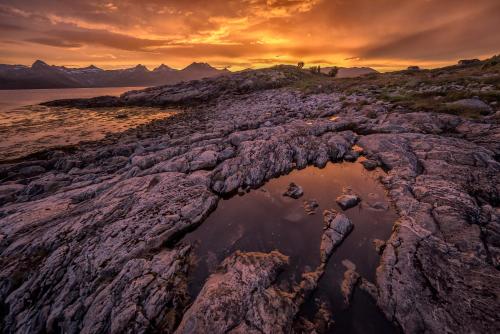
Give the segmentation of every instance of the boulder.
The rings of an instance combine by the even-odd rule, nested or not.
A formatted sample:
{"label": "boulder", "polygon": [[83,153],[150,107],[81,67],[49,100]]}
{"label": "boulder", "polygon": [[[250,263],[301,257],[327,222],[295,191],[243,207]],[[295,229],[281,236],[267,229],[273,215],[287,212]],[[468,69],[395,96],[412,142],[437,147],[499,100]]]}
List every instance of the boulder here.
{"label": "boulder", "polygon": [[360,202],[360,198],[355,194],[344,194],[338,197],[337,196],[336,201],[340,207],[344,210],[346,210],[355,206]]}
{"label": "boulder", "polygon": [[288,189],[283,193],[283,197],[284,196],[290,197],[296,199],[300,198],[303,194],[303,190],[302,187],[292,182],[292,183],[289,184]]}
{"label": "boulder", "polygon": [[378,162],[374,160],[368,159],[361,162],[365,169],[369,170],[373,170],[377,168],[378,166]]}
{"label": "boulder", "polygon": [[175,333],[263,333],[290,333],[300,306],[309,292],[316,287],[319,275],[315,273],[305,273],[302,282],[290,292],[279,289],[275,284],[278,275],[288,262],[288,258],[277,251],[269,253],[247,253],[237,252],[225,259],[217,272],[210,276],[191,306],[185,313],[182,320]]}
{"label": "boulder", "polygon": [[303,204],[305,212],[309,215],[313,215],[316,213],[316,209],[319,207],[319,203],[314,199],[309,199],[311,200],[304,200]]}
{"label": "boulder", "polygon": [[322,263],[326,263],[333,251],[347,236],[353,228],[353,224],[344,214],[336,212],[335,210],[325,210],[323,214],[323,220],[324,224],[323,233],[320,246],[320,254]]}
{"label": "boulder", "polygon": [[341,292],[344,298],[344,303],[349,306],[353,292],[361,276],[356,272],[356,268],[355,264],[348,260],[343,260],[342,263],[345,268],[346,266],[346,270],[344,273],[343,280],[341,284]]}

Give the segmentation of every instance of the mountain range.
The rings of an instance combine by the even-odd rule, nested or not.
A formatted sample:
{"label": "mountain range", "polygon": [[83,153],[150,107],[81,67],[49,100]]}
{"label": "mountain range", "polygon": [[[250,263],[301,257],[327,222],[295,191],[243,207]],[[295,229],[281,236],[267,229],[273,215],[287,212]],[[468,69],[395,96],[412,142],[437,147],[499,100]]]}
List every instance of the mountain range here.
{"label": "mountain range", "polygon": [[[0,64],[0,89],[31,89],[76,88],[119,87],[146,86],[157,86],[223,75],[233,73],[226,69],[219,70],[206,63],[195,62],[180,70],[172,68],[163,63],[152,71],[140,64],[131,68],[111,70],[105,70],[93,65],[82,68],[73,68],[62,66],[50,65],[40,60],[36,60],[31,66],[19,65],[10,65]],[[339,67],[337,78],[355,77],[371,73],[379,73],[375,70],[368,67],[353,67],[349,68]],[[327,74],[332,67],[322,67],[321,72]]]}
{"label": "mountain range", "polygon": [[174,69],[162,64],[152,71],[140,64],[132,68],[112,70],[105,70],[92,65],[84,68],[70,68],[62,66],[49,65],[41,60],[37,60],[31,66],[17,65],[8,65],[0,64],[0,89],[30,89],[53,88],[83,88],[106,87],[149,86],[155,86],[222,75],[230,73],[227,69],[219,70],[206,63],[193,63],[181,70]]}

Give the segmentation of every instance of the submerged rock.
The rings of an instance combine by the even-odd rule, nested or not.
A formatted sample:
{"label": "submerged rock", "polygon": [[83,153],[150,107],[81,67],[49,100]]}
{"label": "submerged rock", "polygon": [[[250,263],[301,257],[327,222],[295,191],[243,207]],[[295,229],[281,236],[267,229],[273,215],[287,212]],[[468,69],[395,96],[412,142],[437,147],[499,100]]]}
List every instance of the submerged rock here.
{"label": "submerged rock", "polygon": [[377,253],[380,254],[382,253],[386,245],[386,242],[382,240],[378,239],[374,239],[373,242],[373,244]]}
{"label": "submerged rock", "polygon": [[309,199],[311,200],[304,200],[303,204],[305,212],[309,215],[313,215],[316,213],[316,209],[319,207],[319,203],[314,199]]}
{"label": "submerged rock", "polygon": [[360,202],[360,199],[357,195],[353,194],[344,194],[336,198],[336,201],[343,210],[346,210],[355,206]]}
{"label": "submerged rock", "polygon": [[315,313],[314,318],[310,321],[304,317],[300,317],[296,320],[294,324],[293,333],[295,334],[312,333],[310,334],[319,333],[327,333],[329,329],[333,326],[334,322],[332,319],[332,314],[330,310],[325,303],[321,303],[318,308],[317,312]]}
{"label": "submerged rock", "polygon": [[283,196],[287,196],[296,199],[300,198],[303,194],[303,190],[302,187],[292,182],[293,183],[290,183],[287,190],[283,194]]}
{"label": "submerged rock", "polygon": [[363,277],[361,277],[360,281],[359,288],[368,294],[372,297],[374,301],[377,301],[378,299],[378,290],[377,286],[373,283],[369,281]]}
{"label": "submerged rock", "polygon": [[357,160],[360,154],[356,151],[352,150],[348,152],[344,155],[344,160],[345,160],[349,162],[353,162]]}
{"label": "submerged rock", "polygon": [[342,263],[347,270],[344,272],[344,276],[341,285],[341,291],[344,298],[344,303],[349,306],[351,297],[355,287],[360,279],[360,275],[356,272],[356,268],[355,264],[348,260],[343,260]]}
{"label": "submerged rock", "polygon": [[325,210],[323,214],[323,218],[324,226],[323,233],[321,241],[320,250],[321,262],[326,264],[326,262],[335,248],[340,244],[351,231],[353,229],[353,225],[349,219],[343,214],[337,212],[333,210]]}
{"label": "submerged rock", "polygon": [[363,165],[365,169],[369,170],[373,170],[377,168],[378,166],[378,162],[374,160],[368,159],[361,162]]}
{"label": "submerged rock", "polygon": [[388,210],[389,206],[387,203],[381,201],[378,201],[374,202],[366,202],[366,206],[370,209],[378,211],[384,211]]}

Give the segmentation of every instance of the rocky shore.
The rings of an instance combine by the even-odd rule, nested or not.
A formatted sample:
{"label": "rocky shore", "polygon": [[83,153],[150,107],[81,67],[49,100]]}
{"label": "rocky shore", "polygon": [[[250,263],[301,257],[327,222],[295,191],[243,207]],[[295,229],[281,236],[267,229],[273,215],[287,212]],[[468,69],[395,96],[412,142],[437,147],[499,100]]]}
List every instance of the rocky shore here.
{"label": "rocky shore", "polygon": [[[479,65],[474,68],[447,68],[436,72],[384,74],[358,79],[333,79],[285,66],[125,93],[122,97],[56,101],[52,105],[90,108],[120,106],[190,106],[182,113],[94,142],[59,150],[49,150],[0,165],[0,330],[5,333],[78,332],[88,333],[195,332],[199,329],[217,332],[248,333],[304,332],[304,321],[297,321],[297,309],[320,278],[321,272],[306,273],[300,285],[290,292],[274,286],[279,270],[287,264],[286,254],[235,253],[227,258],[207,281],[195,301],[187,296],[190,263],[190,245],[179,242],[183,235],[198,226],[214,210],[220,197],[261,185],[267,180],[309,165],[321,166],[363,155],[366,169],[381,167],[388,173],[381,179],[399,215],[391,236],[383,248],[374,286],[360,279],[369,289],[387,318],[407,333],[499,333],[500,255],[500,213],[499,206],[500,170],[500,128],[495,104],[490,104],[491,111],[472,118],[460,113],[435,112],[386,98],[386,88],[400,77],[400,90],[415,91],[413,85],[422,88],[446,77],[450,82],[440,85],[461,85],[460,73],[474,79],[478,90],[500,90],[499,68]],[[308,323],[310,331],[325,327]],[[333,224],[335,212],[328,212],[329,222]],[[325,246],[331,246],[332,236],[325,239]],[[342,237],[350,229],[346,222]]]}

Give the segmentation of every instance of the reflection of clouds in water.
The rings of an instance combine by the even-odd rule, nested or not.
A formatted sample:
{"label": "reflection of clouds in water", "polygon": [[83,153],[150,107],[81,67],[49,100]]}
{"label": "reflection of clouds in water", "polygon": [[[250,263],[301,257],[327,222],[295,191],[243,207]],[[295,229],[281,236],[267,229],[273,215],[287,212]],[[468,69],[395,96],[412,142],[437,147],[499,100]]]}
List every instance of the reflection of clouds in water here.
{"label": "reflection of clouds in water", "polygon": [[299,222],[304,218],[304,214],[302,214],[299,212],[298,212],[294,211],[296,212],[291,212],[285,215],[284,218],[286,220],[292,222]]}
{"label": "reflection of clouds in water", "polygon": [[[202,247],[195,249],[193,253],[203,257],[203,264],[193,271],[190,292],[195,296],[215,266],[236,250],[267,252],[276,249],[289,257],[290,263],[277,282],[286,291],[300,279],[302,274],[310,271],[318,265],[320,244],[323,228],[322,209],[336,208],[335,197],[342,193],[342,188],[349,186],[365,200],[385,201],[384,188],[373,178],[364,179],[363,175],[364,167],[358,163],[349,163],[333,164],[329,163],[323,170],[311,167],[270,180],[262,188],[253,190],[242,196],[237,196],[224,200],[203,224],[184,238],[182,242],[191,243],[195,240],[200,240]],[[372,281],[380,258],[372,243],[373,238],[386,240],[390,234],[393,223],[397,216],[393,210],[375,211],[359,206],[344,212],[356,227],[335,251],[327,266],[327,270],[315,293],[315,299],[331,301],[333,310],[338,312],[344,306],[339,287],[345,270],[339,262],[344,259],[348,259],[357,264],[360,274]],[[303,187],[305,196],[297,200],[281,196],[291,181]],[[316,215],[307,215],[303,202],[315,198],[319,204]]]}
{"label": "reflection of clouds in water", "polygon": [[244,233],[244,226],[241,224],[237,224],[236,231],[237,232],[229,236],[229,248],[231,248],[243,237]]}
{"label": "reflection of clouds in water", "polygon": [[[119,132],[147,123],[153,120],[173,116],[178,111],[153,108],[141,108],[137,107],[125,108],[108,108],[96,110],[65,108],[53,108],[37,105],[18,108],[1,114],[7,117],[0,117],[0,134],[7,139],[0,142],[0,160],[15,158],[41,150],[57,146],[72,144],[76,144],[82,141],[100,140],[108,134]],[[116,115],[123,112],[127,110],[127,117],[117,119]]]}
{"label": "reflection of clouds in water", "polygon": [[209,251],[208,250],[205,260],[207,268],[210,273],[214,272],[218,265],[219,261],[215,252]]}

